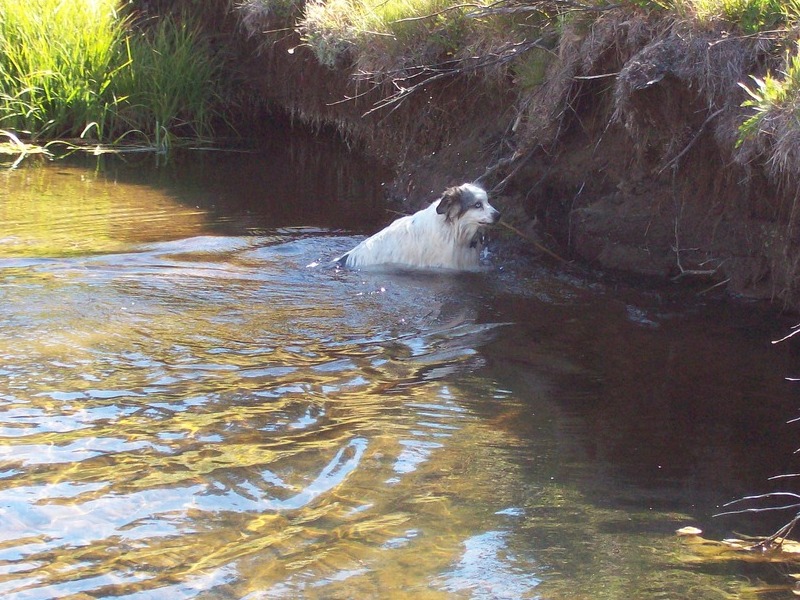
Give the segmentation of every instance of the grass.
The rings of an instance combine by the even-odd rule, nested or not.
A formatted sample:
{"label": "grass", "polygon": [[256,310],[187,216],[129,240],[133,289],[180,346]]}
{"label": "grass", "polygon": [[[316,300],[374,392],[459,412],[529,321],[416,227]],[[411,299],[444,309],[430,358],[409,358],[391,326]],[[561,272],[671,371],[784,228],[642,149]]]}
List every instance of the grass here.
{"label": "grass", "polygon": [[787,109],[797,114],[800,100],[800,52],[796,52],[792,55],[787,55],[786,68],[777,78],[769,73],[763,78],[751,77],[754,83],[753,88],[741,82],[749,98],[741,106],[753,109],[753,114],[741,125],[740,130],[741,139],[757,134],[769,116]]}
{"label": "grass", "polygon": [[751,34],[766,30],[771,30],[784,24],[796,21],[800,11],[800,1],[796,0],[689,0],[681,3],[676,3],[676,7],[688,9],[690,14],[701,23],[710,23],[716,21],[723,21],[734,25],[745,34]]}
{"label": "grass", "polygon": [[398,54],[411,52],[407,62],[412,62],[422,54],[452,54],[465,44],[467,32],[477,30],[478,22],[468,23],[464,17],[466,12],[481,7],[483,1],[467,6],[453,0],[329,0],[325,2],[313,0],[307,4],[301,26],[305,43],[311,46],[321,64],[333,66],[353,47],[373,53]]}
{"label": "grass", "polygon": [[125,99],[115,98],[110,88],[116,74],[125,63],[118,50],[124,39],[126,23],[118,16],[116,2],[107,1],[77,2],[57,2],[53,0],[0,0],[0,100],[0,126],[6,129],[32,133],[34,137],[47,137],[51,135],[78,135],[88,123],[95,122],[104,126],[109,118],[108,113],[115,103]]}
{"label": "grass", "polygon": [[0,128],[34,141],[81,137],[105,143],[136,138],[137,142],[164,142],[179,134],[200,137],[209,133],[218,103],[218,85],[221,63],[213,57],[198,29],[186,15],[163,18],[154,27],[139,27],[123,12],[124,4],[119,0],[0,0]]}
{"label": "grass", "polygon": [[128,38],[128,52],[130,67],[120,71],[115,87],[127,101],[120,107],[119,116],[123,121],[125,131],[146,128],[155,138],[181,131],[199,139],[211,133],[214,119],[219,113],[214,109],[222,103],[216,82],[220,77],[222,64],[213,58],[211,50],[200,30],[185,14],[178,18],[161,19],[151,28]]}
{"label": "grass", "polygon": [[[631,0],[639,8],[658,8],[672,13],[686,22],[694,23],[701,27],[722,27],[727,35],[772,38],[777,48],[792,44],[800,27],[800,0]],[[775,73],[768,72],[762,77],[751,75],[750,81],[738,83],[748,95],[741,107],[749,109],[739,128],[736,146],[741,147],[744,142],[762,135],[776,139],[780,134],[793,136],[793,131],[800,131],[800,45],[794,45],[793,50],[786,52],[783,59],[784,66]]]}
{"label": "grass", "polygon": [[765,148],[765,158],[770,170],[781,178],[790,174],[798,175],[798,151],[800,140],[800,43],[793,52],[787,53],[784,68],[777,76],[767,73],[763,78],[751,77],[753,86],[740,83],[747,93],[747,98],[742,106],[751,110],[751,114],[740,125],[738,133],[737,148],[748,142]]}
{"label": "grass", "polygon": [[[202,138],[210,135],[223,103],[222,64],[188,13],[164,17],[149,24],[136,23],[124,10],[137,4],[118,0],[0,0],[0,128],[28,141],[79,138],[105,143],[132,142],[166,148],[178,137]],[[505,42],[538,36],[546,29],[558,35],[560,20],[569,19],[574,3],[544,3],[534,6],[517,0],[464,2],[455,0],[297,0],[247,0],[277,14],[300,15],[299,26],[304,39],[322,64],[332,66],[357,59],[367,71],[439,64],[488,52]],[[800,0],[629,0],[631,9],[658,9],[705,26],[722,22],[727,30],[749,35],[776,28],[789,32],[800,23]],[[748,86],[747,107],[753,110],[742,127],[741,136],[755,135],[770,114],[792,108],[800,97],[800,62],[795,52],[778,75],[769,74]],[[544,82],[548,53],[535,51],[510,63],[510,72],[523,91],[529,92]]]}
{"label": "grass", "polygon": [[[525,27],[538,32],[548,23],[557,29],[559,20],[581,12],[578,4],[553,1],[541,3],[534,8],[518,0],[481,1],[474,3],[465,3],[454,0],[309,0],[305,5],[301,26],[305,41],[323,64],[334,65],[348,49],[357,47],[359,51],[368,51],[371,45],[384,43],[387,38],[393,40],[399,50],[415,43],[438,43],[444,47],[457,48],[471,35],[490,32]],[[629,7],[667,11],[704,25],[723,21],[745,35],[800,23],[800,0],[628,0]],[[590,15],[593,4],[602,9],[612,3],[599,1],[582,3]],[[474,18],[481,8],[498,9],[478,18]],[[509,19],[509,14],[524,15],[521,19]],[[263,4],[271,5],[267,0],[258,0]]]}
{"label": "grass", "polygon": [[[444,60],[477,55],[488,46],[487,39],[508,40],[522,36],[537,37],[545,30],[557,36],[561,22],[581,13],[574,8],[574,3],[549,2],[536,5],[536,10],[518,0],[487,1],[467,4],[452,0],[308,0],[299,29],[321,63],[332,66],[357,58],[359,64],[397,67],[441,64]],[[770,35],[779,45],[795,38],[800,25],[800,0],[627,0],[631,10],[655,10],[699,28],[725,29],[728,35]],[[751,109],[740,129],[739,145],[748,137],[767,132],[762,126],[779,113],[783,121],[800,130],[800,52],[796,47],[793,52],[787,53],[783,70],[743,85],[749,95],[743,107]],[[537,51],[520,57],[510,64],[510,73],[522,93],[530,93],[544,82],[547,64],[552,58],[547,52]],[[592,19],[590,9],[581,18]],[[482,7],[493,9],[479,14]]]}
{"label": "grass", "polygon": [[0,130],[0,140],[7,140],[5,141],[0,141],[0,155],[9,155],[12,159],[9,163],[0,159],[0,165],[13,168],[20,164],[25,158],[31,155],[42,155],[51,156],[50,152],[44,147],[34,144],[25,143],[18,138],[13,132]]}

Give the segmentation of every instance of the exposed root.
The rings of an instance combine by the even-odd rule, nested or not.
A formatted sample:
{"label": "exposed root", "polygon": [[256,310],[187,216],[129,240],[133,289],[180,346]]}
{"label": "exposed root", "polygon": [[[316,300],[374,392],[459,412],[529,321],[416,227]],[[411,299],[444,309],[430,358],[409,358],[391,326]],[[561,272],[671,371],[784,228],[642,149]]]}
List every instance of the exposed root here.
{"label": "exposed root", "polygon": [[542,43],[543,37],[530,41],[510,43],[498,49],[496,53],[488,56],[479,56],[476,60],[451,62],[435,65],[423,65],[409,69],[404,69],[388,73],[369,72],[361,71],[357,73],[357,78],[370,81],[381,81],[380,85],[384,85],[387,77],[396,91],[375,103],[373,107],[365,112],[363,117],[390,107],[392,111],[396,110],[403,101],[413,94],[430,86],[440,80],[457,76],[467,76],[494,67],[504,65],[519,58],[523,54],[535,48],[548,50]]}

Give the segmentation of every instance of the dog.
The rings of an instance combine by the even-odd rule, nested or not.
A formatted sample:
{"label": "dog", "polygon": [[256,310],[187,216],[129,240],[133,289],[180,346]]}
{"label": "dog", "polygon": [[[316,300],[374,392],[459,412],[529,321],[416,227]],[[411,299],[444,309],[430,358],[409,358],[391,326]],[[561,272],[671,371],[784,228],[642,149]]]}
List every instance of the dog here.
{"label": "dog", "polygon": [[460,270],[473,270],[479,267],[480,255],[483,245],[483,229],[500,221],[501,213],[489,204],[487,192],[476,184],[466,183],[445,190],[439,199],[431,203],[428,207],[408,216],[401,217],[335,260],[336,264],[356,269],[383,265],[422,269],[437,268]]}

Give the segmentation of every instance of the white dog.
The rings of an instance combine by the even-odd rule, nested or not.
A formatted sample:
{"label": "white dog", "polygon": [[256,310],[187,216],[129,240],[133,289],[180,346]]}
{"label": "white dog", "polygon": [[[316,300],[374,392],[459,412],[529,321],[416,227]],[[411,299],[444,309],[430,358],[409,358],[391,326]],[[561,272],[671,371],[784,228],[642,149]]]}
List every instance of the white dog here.
{"label": "white dog", "polygon": [[416,268],[474,269],[478,267],[482,243],[482,229],[499,221],[501,213],[489,204],[487,193],[477,185],[467,183],[446,189],[441,197],[426,208],[411,215],[400,218],[334,261],[351,268],[389,265]]}

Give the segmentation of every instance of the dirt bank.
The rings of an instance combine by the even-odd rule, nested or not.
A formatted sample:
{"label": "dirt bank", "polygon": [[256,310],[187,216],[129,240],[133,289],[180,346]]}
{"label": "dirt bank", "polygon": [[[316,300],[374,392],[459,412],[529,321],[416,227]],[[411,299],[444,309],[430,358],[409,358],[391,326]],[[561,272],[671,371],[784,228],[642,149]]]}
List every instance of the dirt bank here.
{"label": "dirt bank", "polygon": [[[561,255],[613,270],[690,281],[700,280],[734,294],[771,299],[796,309],[800,304],[794,207],[797,185],[791,173],[772,169],[768,151],[754,142],[736,146],[737,128],[744,118],[742,80],[765,71],[776,51],[768,41],[754,36],[730,36],[719,30],[695,31],[660,16],[611,10],[590,22],[566,25],[550,49],[541,84],[527,87],[509,70],[456,68],[440,77],[406,69],[402,81],[390,71],[367,73],[356,57],[331,67],[322,65],[289,24],[295,21],[246,5],[238,6],[238,65],[253,96],[310,124],[335,126],[348,141],[385,161],[397,173],[389,194],[414,209],[448,184],[480,178],[517,229]],[[376,109],[386,98],[398,100]]]}

